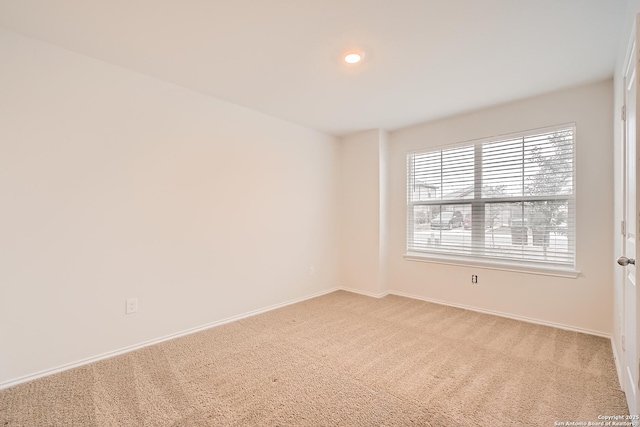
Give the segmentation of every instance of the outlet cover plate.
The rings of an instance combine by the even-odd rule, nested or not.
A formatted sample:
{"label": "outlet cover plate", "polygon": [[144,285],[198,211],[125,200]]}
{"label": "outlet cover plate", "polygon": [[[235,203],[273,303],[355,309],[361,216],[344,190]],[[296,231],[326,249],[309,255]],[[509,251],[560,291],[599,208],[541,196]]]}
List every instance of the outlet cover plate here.
{"label": "outlet cover plate", "polygon": [[138,299],[136,298],[128,298],[126,301],[126,306],[125,313],[128,314],[136,313],[138,310]]}

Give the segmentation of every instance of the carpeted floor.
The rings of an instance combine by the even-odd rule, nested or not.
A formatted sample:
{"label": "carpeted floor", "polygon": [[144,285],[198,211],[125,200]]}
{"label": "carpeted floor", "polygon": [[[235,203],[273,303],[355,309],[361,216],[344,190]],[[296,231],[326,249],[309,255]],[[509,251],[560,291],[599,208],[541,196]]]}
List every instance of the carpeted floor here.
{"label": "carpeted floor", "polygon": [[0,391],[0,426],[379,426],[554,426],[554,422],[579,422],[598,421],[598,415],[621,415],[627,413],[624,395],[618,385],[610,344],[606,339],[394,296],[377,299],[341,291],[317,298]]}

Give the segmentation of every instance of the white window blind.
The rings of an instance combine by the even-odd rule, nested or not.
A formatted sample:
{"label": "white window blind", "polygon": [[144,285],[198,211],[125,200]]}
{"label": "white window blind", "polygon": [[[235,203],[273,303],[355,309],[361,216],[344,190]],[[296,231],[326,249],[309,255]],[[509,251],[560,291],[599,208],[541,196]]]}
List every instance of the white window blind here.
{"label": "white window blind", "polygon": [[575,192],[574,145],[575,126],[571,124],[552,128],[539,129],[482,141],[472,142],[447,148],[409,154],[407,160],[408,171],[407,250],[409,254],[429,254],[476,260],[490,260],[498,263],[540,266],[551,268],[575,268]]}

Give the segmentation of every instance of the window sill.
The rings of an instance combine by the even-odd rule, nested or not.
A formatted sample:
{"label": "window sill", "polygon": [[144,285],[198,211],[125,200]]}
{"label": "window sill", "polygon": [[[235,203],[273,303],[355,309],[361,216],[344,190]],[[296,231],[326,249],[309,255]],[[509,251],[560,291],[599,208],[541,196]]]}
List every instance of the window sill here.
{"label": "window sill", "polygon": [[550,268],[536,267],[528,265],[508,264],[496,262],[457,258],[430,254],[414,253],[407,253],[404,257],[405,260],[458,266],[470,267],[530,274],[559,277],[577,279],[582,272],[569,268]]}

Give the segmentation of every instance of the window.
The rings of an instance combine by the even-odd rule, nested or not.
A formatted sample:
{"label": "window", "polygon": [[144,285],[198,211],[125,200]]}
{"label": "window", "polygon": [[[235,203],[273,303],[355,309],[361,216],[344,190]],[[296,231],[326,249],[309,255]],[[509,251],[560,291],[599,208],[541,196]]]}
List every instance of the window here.
{"label": "window", "polygon": [[407,250],[409,255],[527,266],[572,270],[575,266],[575,191],[574,144],[575,126],[571,124],[460,144],[445,148],[409,154],[407,160],[408,177],[407,214]]}

